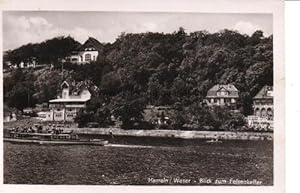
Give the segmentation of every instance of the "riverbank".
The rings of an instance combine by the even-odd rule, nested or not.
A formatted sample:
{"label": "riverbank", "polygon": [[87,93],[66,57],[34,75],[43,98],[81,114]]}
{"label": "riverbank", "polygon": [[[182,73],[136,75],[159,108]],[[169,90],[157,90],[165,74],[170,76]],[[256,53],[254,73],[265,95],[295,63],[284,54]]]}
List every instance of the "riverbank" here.
{"label": "riverbank", "polygon": [[119,136],[142,137],[152,137],[169,138],[192,139],[217,139],[215,138],[226,140],[273,140],[273,133],[265,132],[241,132],[219,131],[192,131],[170,130],[125,130],[117,128],[64,128],[69,131],[73,130],[73,132],[78,134],[93,135],[108,135]]}

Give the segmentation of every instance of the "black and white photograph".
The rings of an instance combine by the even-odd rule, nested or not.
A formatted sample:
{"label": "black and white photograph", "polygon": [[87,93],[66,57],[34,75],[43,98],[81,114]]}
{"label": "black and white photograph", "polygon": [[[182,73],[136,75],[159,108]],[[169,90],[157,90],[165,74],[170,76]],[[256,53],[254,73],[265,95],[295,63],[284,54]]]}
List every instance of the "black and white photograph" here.
{"label": "black and white photograph", "polygon": [[274,17],[272,13],[145,12],[139,11],[106,11],[8,10],[2,12],[2,27],[3,127],[3,183],[13,185],[105,185],[190,186],[274,186],[274,133],[276,132],[274,99],[275,95],[274,76]]}

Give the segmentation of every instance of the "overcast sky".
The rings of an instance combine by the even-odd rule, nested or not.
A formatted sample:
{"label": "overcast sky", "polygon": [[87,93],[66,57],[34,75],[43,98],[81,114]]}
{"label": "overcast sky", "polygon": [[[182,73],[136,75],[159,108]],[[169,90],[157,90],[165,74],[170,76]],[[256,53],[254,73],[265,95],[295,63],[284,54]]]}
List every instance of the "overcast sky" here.
{"label": "overcast sky", "polygon": [[123,32],[133,33],[148,32],[163,32],[168,33],[173,32],[182,26],[188,32],[204,30],[211,32],[216,32],[226,28],[235,30],[250,35],[256,30],[262,30],[265,36],[272,34],[272,14],[228,14],[196,13],[141,13],[119,12],[61,12],[45,11],[41,12],[7,11],[3,13],[3,46],[4,50],[13,49],[28,43],[37,43],[58,36],[65,36],[70,35],[78,41],[82,43],[90,36],[95,38],[102,42],[112,42]]}

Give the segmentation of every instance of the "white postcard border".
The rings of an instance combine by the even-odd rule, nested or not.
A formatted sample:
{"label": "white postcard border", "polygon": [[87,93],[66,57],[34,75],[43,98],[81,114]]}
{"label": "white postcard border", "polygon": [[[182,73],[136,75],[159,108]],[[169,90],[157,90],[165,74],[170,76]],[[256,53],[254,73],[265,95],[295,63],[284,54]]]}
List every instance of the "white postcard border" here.
{"label": "white postcard border", "polygon": [[[273,13],[274,58],[274,105],[275,109],[274,114],[275,119],[274,128],[274,186],[214,186],[101,186],[73,185],[11,185],[3,184],[3,151],[1,152],[1,167],[0,171],[1,175],[1,181],[0,192],[41,192],[45,193],[52,192],[110,192],[162,192],[169,191],[176,192],[189,191],[194,192],[198,191],[209,192],[221,192],[225,193],[240,192],[284,192],[284,176],[285,172],[284,165],[285,155],[284,151],[285,145],[285,111],[284,92],[285,88],[284,63],[284,2],[280,0],[254,0],[250,1],[242,0],[207,0],[203,1],[191,0],[163,0],[165,1],[153,0],[149,1],[143,0],[87,0],[83,1],[77,0],[67,1],[51,0],[53,1],[39,0],[1,0],[0,3],[1,10],[33,10],[80,11],[124,11],[147,12],[194,12],[217,13]],[[3,91],[2,64],[0,68],[0,90]],[[1,100],[0,105],[0,119],[2,124],[3,114],[3,100]],[[2,12],[1,14],[1,42],[2,42]],[[2,43],[1,45],[1,57],[0,62],[2,63]],[[3,143],[1,139],[0,146],[3,149]],[[3,93],[1,91],[0,96],[3,99]],[[3,133],[1,132],[0,137],[3,138]]]}

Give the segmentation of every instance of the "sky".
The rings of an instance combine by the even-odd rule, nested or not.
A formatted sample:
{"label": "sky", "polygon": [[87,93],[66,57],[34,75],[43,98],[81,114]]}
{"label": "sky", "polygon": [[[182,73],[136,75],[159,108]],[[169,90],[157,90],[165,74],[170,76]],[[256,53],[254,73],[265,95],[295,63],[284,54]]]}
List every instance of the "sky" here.
{"label": "sky", "polygon": [[206,30],[212,33],[225,29],[237,30],[241,33],[250,35],[257,30],[262,30],[265,36],[269,36],[273,33],[272,18],[272,14],[243,14],[187,13],[169,13],[123,12],[106,12],[52,11],[5,11],[3,14],[3,49],[7,50],[16,48],[28,43],[38,43],[51,38],[59,36],[71,36],[76,40],[83,43],[90,37],[94,37],[99,41],[104,43],[113,42],[123,32],[127,33],[158,32],[171,33],[179,29],[179,27],[183,27],[187,33],[202,30]]}

